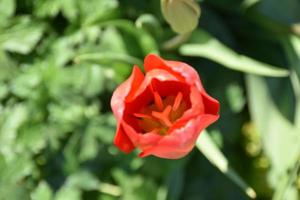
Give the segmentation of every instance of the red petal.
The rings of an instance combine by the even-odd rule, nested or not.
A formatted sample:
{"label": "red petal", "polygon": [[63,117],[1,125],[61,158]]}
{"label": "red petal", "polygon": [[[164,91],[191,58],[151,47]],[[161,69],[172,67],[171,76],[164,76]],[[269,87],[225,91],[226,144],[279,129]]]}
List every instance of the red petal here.
{"label": "red petal", "polygon": [[136,66],[134,66],[131,76],[115,90],[112,96],[111,103],[111,107],[115,116],[118,122],[122,119],[122,118],[125,107],[125,99],[130,98],[132,97],[137,90],[140,85],[143,81],[144,80],[144,76],[140,69]]}
{"label": "red petal", "polygon": [[139,156],[143,157],[151,155],[154,155],[158,157],[172,159],[177,159],[182,157],[188,154],[192,150],[201,131],[209,125],[218,119],[219,115],[202,115],[198,117],[190,120],[185,124],[185,126],[179,129],[175,129],[171,134],[166,136],[162,139],[154,146],[144,150]]}
{"label": "red petal", "polygon": [[126,99],[128,103],[130,101],[131,101],[141,95],[151,83],[154,79],[161,81],[179,81],[177,77],[169,73],[168,71],[155,69],[147,73],[143,81],[140,85],[140,86],[134,94],[130,99]]}
{"label": "red petal", "polygon": [[123,121],[122,124],[128,136],[131,140],[135,146],[141,149],[146,149],[154,146],[164,137],[156,133],[152,132],[144,134],[138,133],[130,126],[127,122]]}
{"label": "red petal", "polygon": [[181,80],[184,79],[186,83],[190,84],[190,85],[194,84],[199,88],[197,89],[202,90],[203,88],[199,77],[198,74],[194,68],[185,63],[181,62],[173,61],[169,61],[165,60],[154,54],[150,54],[145,58],[144,63],[144,65],[146,73],[147,73],[152,70],[156,69],[160,69],[165,70],[181,79]]}
{"label": "red petal", "polygon": [[135,148],[133,144],[124,131],[124,130],[121,124],[119,124],[118,127],[117,132],[115,136],[114,143],[119,149],[125,153],[129,153]]}
{"label": "red petal", "polygon": [[206,115],[207,114],[218,115],[220,107],[219,102],[215,99],[210,96],[204,91],[201,92],[201,93],[204,106],[205,110]]}
{"label": "red petal", "polygon": [[191,108],[184,112],[184,113],[174,124],[170,130],[171,131],[174,129],[179,128],[189,120],[196,117],[204,114],[204,110],[205,110],[202,97],[201,94],[195,86],[192,86],[190,90],[190,95]]}

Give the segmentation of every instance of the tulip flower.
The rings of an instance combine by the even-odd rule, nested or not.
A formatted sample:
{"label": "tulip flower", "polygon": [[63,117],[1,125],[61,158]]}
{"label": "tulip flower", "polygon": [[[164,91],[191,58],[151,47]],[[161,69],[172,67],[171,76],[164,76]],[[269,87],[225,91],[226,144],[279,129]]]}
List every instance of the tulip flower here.
{"label": "tulip flower", "polygon": [[134,66],[131,76],[114,91],[111,101],[111,106],[117,122],[117,129],[114,143],[123,153],[128,153],[137,148],[141,150],[139,157],[145,157],[151,155],[163,158],[172,159],[177,159],[186,155],[192,150],[201,131],[219,118],[219,105],[218,101],[208,95],[203,87],[197,72],[190,66],[182,62],[165,60],[153,54],[146,56],[144,63],[145,75],[138,66]]}

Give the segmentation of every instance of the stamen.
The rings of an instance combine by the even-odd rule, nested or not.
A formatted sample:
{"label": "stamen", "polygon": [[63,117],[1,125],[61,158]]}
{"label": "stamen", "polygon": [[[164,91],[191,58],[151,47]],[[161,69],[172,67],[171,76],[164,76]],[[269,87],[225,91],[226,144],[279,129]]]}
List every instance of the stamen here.
{"label": "stamen", "polygon": [[168,127],[172,126],[172,124],[169,118],[170,110],[171,112],[172,108],[169,104],[169,106],[167,106],[163,112],[158,112],[152,111],[152,116],[153,116],[158,119],[161,120],[162,123]]}
{"label": "stamen", "polygon": [[164,106],[161,96],[157,93],[159,92],[154,92],[154,99],[156,107],[161,111],[162,109],[163,111]]}
{"label": "stamen", "polygon": [[138,118],[141,118],[152,119],[152,117],[148,115],[140,113],[134,113],[133,115]]}
{"label": "stamen", "polygon": [[176,111],[179,107],[181,103],[183,96],[184,95],[180,92],[179,92],[176,97],[174,101],[173,107],[173,111]]}

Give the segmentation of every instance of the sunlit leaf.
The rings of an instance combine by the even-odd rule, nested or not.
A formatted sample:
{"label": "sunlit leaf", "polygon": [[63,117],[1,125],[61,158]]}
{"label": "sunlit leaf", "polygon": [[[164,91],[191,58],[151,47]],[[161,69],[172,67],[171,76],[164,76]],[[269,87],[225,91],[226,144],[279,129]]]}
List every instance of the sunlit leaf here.
{"label": "sunlit leaf", "polygon": [[256,194],[254,190],[244,182],[242,178],[229,166],[229,163],[227,159],[220,150],[210,137],[210,135],[205,131],[203,131],[198,139],[196,144],[197,148],[201,151],[208,160],[223,173],[234,182],[251,198],[256,198]]}
{"label": "sunlit leaf", "polygon": [[0,152],[2,152],[5,156],[9,158],[14,157],[16,152],[14,151],[16,150],[14,147],[16,141],[15,141],[17,137],[17,133],[21,126],[25,123],[26,119],[28,116],[28,109],[22,104],[18,104],[20,105],[16,105],[12,108],[8,108],[3,112],[4,116],[4,121],[2,125],[1,123],[0,130]]}
{"label": "sunlit leaf", "polygon": [[40,182],[36,189],[31,193],[31,196],[32,200],[52,200],[53,197],[53,193],[50,187],[49,186],[46,182]]}
{"label": "sunlit leaf", "polygon": [[[296,162],[299,158],[300,148],[300,138],[298,129],[292,124],[279,112],[272,99],[267,89],[267,85],[264,79],[252,75],[248,75],[246,81],[247,79],[249,106],[252,118],[254,121],[261,135],[263,147],[266,154],[270,160],[271,164],[271,168],[269,180],[273,187],[278,187],[278,184],[286,179],[287,173],[290,168],[294,166]],[[273,148],[275,147],[282,147],[280,148]]]}
{"label": "sunlit leaf", "polygon": [[118,61],[121,62],[125,62],[133,65],[136,64],[140,66],[144,65],[143,64],[143,62],[137,58],[125,54],[111,53],[88,53],[90,54],[85,54],[77,56],[75,59],[76,62],[89,61],[91,61],[99,63],[103,63],[114,62]]}
{"label": "sunlit leaf", "polygon": [[2,23],[6,23],[6,20],[14,14],[16,6],[15,0],[0,0],[0,26],[1,28]]}
{"label": "sunlit leaf", "polygon": [[100,186],[99,187],[100,183],[94,175],[87,171],[80,171],[70,176],[67,181],[68,185],[85,190],[98,190]]}
{"label": "sunlit leaf", "polygon": [[24,17],[19,19],[18,20],[16,24],[4,30],[0,31],[0,48],[2,48],[9,51],[16,52],[22,54],[26,54],[30,52],[35,46],[40,39],[43,33],[44,29],[44,25],[41,23],[34,22],[32,21],[28,18]]}
{"label": "sunlit leaf", "polygon": [[279,77],[286,76],[289,74],[288,70],[277,67],[258,61],[246,56],[237,53],[228,47],[223,44],[219,41],[203,30],[196,30],[193,37],[197,38],[197,43],[187,44],[181,46],[179,50],[182,55],[191,56],[201,57],[209,59],[222,65],[227,68],[247,73],[250,73],[259,75]]}
{"label": "sunlit leaf", "polygon": [[55,196],[54,200],[80,200],[81,198],[81,191],[78,189],[77,188],[66,185],[63,185],[63,187],[59,189],[59,190],[55,195]]}

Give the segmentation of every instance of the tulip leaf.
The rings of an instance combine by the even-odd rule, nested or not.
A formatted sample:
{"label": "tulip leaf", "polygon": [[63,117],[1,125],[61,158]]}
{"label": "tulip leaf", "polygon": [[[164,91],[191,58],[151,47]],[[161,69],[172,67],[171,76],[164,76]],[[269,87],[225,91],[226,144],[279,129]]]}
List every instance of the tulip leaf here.
{"label": "tulip leaf", "polygon": [[201,134],[201,135],[197,141],[196,145],[197,147],[209,161],[223,173],[240,187],[241,187],[246,194],[251,198],[255,198],[256,194],[254,190],[244,182],[242,178],[230,167],[227,159],[223,154],[216,144],[215,144],[206,130],[204,130]]}
{"label": "tulip leaf", "polygon": [[[296,126],[295,126],[280,113],[269,93],[267,83],[263,78],[251,75],[248,75],[246,80],[248,91],[248,97],[250,113],[255,124],[260,134],[265,155],[269,158],[271,167],[269,175],[269,181],[272,187],[276,189],[275,193],[276,199],[285,199],[284,196],[288,199],[297,199],[297,197],[293,198],[287,198],[293,195],[296,188],[291,184],[287,184],[296,176],[289,170],[296,166],[299,159],[300,151],[300,140],[299,131]],[[279,148],[273,148],[275,147],[281,147]]]}
{"label": "tulip leaf", "polygon": [[251,198],[255,198],[256,194],[254,190],[244,182],[242,178],[229,166],[229,163],[227,159],[223,154],[216,144],[215,144],[206,130],[204,130],[199,138],[196,143],[197,148],[198,148],[203,155],[216,167],[223,173],[240,187],[241,187],[246,194]]}
{"label": "tulip leaf", "polygon": [[[292,184],[295,180],[297,176],[297,172],[299,171],[300,167],[300,156],[299,158],[295,165],[288,176],[284,176],[284,178],[280,181],[279,186],[276,190],[274,195],[273,200],[280,200],[285,198],[290,199],[297,199],[297,189],[294,187],[292,187]],[[290,196],[293,195],[293,197]]]}
{"label": "tulip leaf", "polygon": [[291,80],[296,98],[297,98],[297,104],[296,119],[295,119],[297,128],[300,128],[300,41],[299,37],[291,36],[289,40],[290,40],[291,48],[287,49],[286,49],[288,56],[289,61],[294,70],[295,71],[294,76],[291,76]]}
{"label": "tulip leaf", "polygon": [[[299,130],[300,126],[300,67],[300,39],[294,36],[290,36],[282,38],[281,39],[284,49],[287,56],[287,59],[291,68],[291,77],[290,77],[296,101],[295,118],[294,123],[296,127],[295,131]],[[288,169],[288,175],[284,176],[276,188],[273,200],[277,200],[285,198],[290,199],[297,199],[297,188],[293,187],[293,183],[295,180],[300,167],[300,156],[292,168]],[[300,136],[299,139],[300,144]],[[299,152],[300,155],[300,149]]]}
{"label": "tulip leaf", "polygon": [[194,56],[206,58],[218,63],[230,69],[248,73],[266,76],[277,77],[281,77],[288,76],[290,71],[277,67],[258,61],[246,56],[237,53],[233,50],[223,44],[218,40],[203,30],[199,29],[193,33],[192,38],[197,38],[197,43],[189,44],[185,44],[181,46],[179,50],[182,55],[189,56]]}

